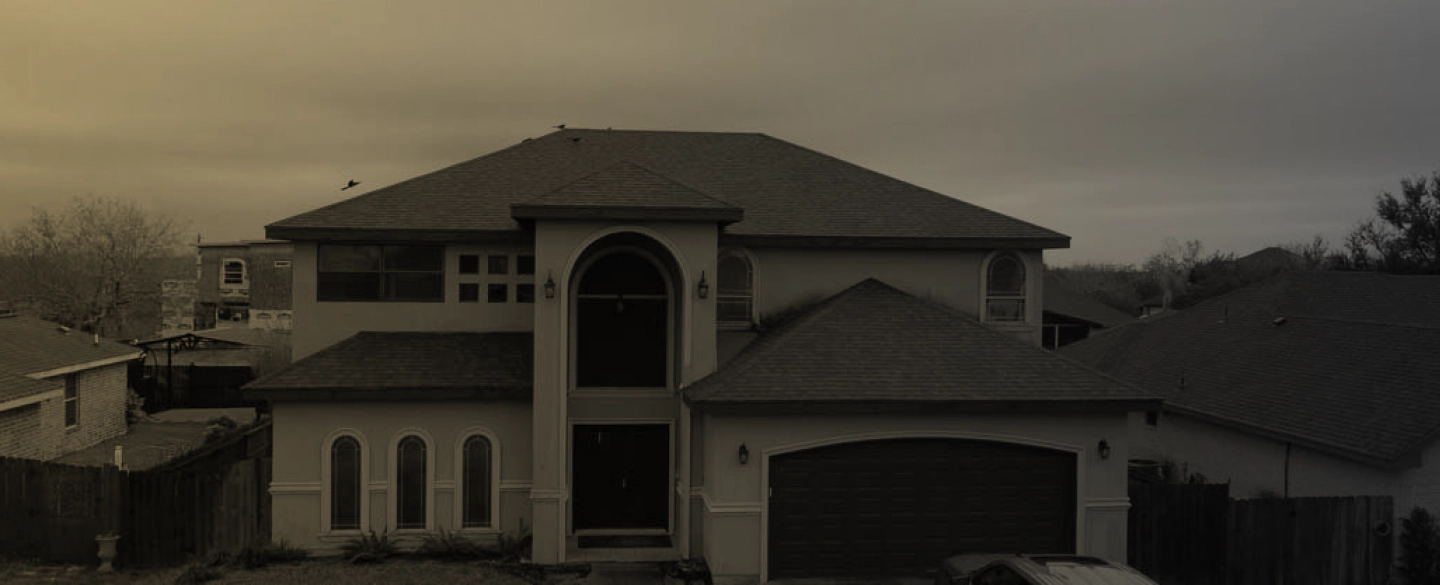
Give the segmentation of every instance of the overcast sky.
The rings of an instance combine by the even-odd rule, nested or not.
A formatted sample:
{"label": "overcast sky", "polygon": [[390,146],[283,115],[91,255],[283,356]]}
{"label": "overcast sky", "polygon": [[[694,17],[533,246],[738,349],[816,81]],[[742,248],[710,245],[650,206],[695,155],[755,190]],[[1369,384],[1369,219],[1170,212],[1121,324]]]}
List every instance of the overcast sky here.
{"label": "overcast sky", "polygon": [[[1401,179],[1440,170],[1440,1],[1334,0],[867,0],[485,2],[476,0],[94,1],[0,0],[0,228],[82,193],[119,197],[185,220],[208,241],[262,237],[265,224],[547,133],[554,126],[763,132],[1070,235],[1073,248],[1046,255],[1051,262],[1140,261],[1170,236],[1240,253],[1321,234],[1335,242]],[[364,182],[357,190],[338,191],[349,178]]]}

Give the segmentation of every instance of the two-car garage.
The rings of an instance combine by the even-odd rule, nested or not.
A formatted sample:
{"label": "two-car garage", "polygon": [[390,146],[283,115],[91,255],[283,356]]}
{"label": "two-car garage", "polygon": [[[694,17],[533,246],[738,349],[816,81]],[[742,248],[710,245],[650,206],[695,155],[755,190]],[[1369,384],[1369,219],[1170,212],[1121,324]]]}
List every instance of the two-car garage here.
{"label": "two-car garage", "polygon": [[918,575],[937,566],[944,557],[963,552],[1076,552],[1076,453],[1004,442],[946,438],[896,438],[834,444],[775,455],[770,458],[767,541],[769,578],[873,575]]}

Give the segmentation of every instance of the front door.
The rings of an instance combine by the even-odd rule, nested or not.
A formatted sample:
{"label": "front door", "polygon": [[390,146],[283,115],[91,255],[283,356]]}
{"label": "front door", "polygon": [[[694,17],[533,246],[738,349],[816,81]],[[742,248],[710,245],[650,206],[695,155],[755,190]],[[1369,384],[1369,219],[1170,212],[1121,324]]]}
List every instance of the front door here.
{"label": "front door", "polygon": [[578,425],[574,427],[573,474],[574,528],[578,530],[595,529],[667,529],[669,517],[669,425]]}

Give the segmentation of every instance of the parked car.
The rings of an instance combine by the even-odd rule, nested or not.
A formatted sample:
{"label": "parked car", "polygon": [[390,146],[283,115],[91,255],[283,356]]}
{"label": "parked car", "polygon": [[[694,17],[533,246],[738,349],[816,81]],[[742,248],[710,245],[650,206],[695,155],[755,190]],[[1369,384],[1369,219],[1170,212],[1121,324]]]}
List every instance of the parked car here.
{"label": "parked car", "polygon": [[1095,557],[1065,555],[963,554],[946,559],[937,572],[935,585],[1156,585],[1156,583],[1131,567]]}

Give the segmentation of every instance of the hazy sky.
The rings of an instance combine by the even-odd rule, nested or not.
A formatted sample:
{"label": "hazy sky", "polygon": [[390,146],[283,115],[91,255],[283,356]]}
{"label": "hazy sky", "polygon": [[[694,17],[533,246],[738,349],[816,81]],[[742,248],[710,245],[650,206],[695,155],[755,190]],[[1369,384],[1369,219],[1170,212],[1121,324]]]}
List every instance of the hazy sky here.
{"label": "hazy sky", "polygon": [[[129,199],[184,219],[208,241],[261,237],[267,223],[547,133],[554,126],[763,132],[1070,235],[1073,248],[1047,255],[1051,261],[1139,261],[1170,235],[1241,253],[1322,233],[1334,242],[1371,211],[1374,195],[1440,167],[1440,6],[1435,0],[1055,0],[575,1],[222,0],[114,1],[0,0],[0,227],[86,192]],[[364,184],[343,194],[337,189],[352,178]]]}

